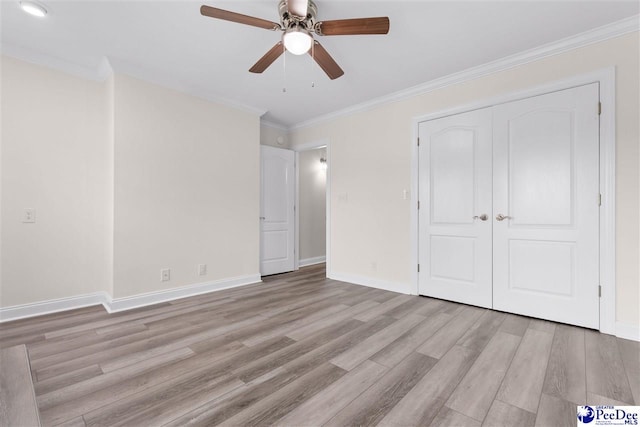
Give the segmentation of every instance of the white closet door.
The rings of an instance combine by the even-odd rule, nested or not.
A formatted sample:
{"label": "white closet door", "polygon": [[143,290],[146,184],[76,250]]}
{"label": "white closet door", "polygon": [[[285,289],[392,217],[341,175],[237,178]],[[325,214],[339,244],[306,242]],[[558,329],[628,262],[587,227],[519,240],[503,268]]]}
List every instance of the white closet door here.
{"label": "white closet door", "polygon": [[599,325],[599,148],[598,84],[592,84],[493,107],[493,121],[494,143],[494,197],[493,201],[494,243],[494,284],[493,305],[495,309],[597,329]]}
{"label": "white closet door", "polygon": [[419,255],[421,271],[419,275],[419,293],[425,295],[485,307],[492,307],[492,245],[491,134],[491,109],[483,109],[421,123],[419,129],[420,144],[419,151],[419,186],[421,206],[419,213]]}
{"label": "white closet door", "polygon": [[293,151],[266,146],[261,146],[261,275],[267,275],[285,272],[294,271],[295,203],[295,159]]}

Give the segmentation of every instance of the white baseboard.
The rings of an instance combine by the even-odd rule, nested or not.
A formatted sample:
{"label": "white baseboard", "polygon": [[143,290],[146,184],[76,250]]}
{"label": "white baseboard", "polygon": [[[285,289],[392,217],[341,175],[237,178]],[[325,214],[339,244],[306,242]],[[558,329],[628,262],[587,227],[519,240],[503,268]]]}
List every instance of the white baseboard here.
{"label": "white baseboard", "polygon": [[200,283],[177,288],[173,288],[156,292],[136,295],[128,297],[118,298],[110,298],[105,305],[106,310],[110,313],[118,312],[174,300],[199,295],[217,291],[261,282],[261,275],[250,275],[225,279],[208,282]]}
{"label": "white baseboard", "polygon": [[317,257],[313,257],[299,260],[299,267],[303,267],[307,266],[314,265],[326,262],[326,256],[319,256]]}
{"label": "white baseboard", "polygon": [[261,276],[257,274],[202,283],[150,293],[121,298],[112,298],[107,292],[101,292],[22,305],[0,308],[0,323],[26,318],[50,314],[100,304],[110,313],[118,312],[174,300],[261,282]]}
{"label": "white baseboard", "polygon": [[96,305],[105,304],[110,298],[106,292],[97,292],[95,293],[82,295],[45,301],[34,303],[0,308],[0,323],[15,320],[31,317],[49,314]]}
{"label": "white baseboard", "polygon": [[635,341],[640,341],[640,326],[620,322],[616,322],[616,335],[617,337]]}
{"label": "white baseboard", "polygon": [[331,271],[327,277],[331,279],[379,289],[400,293],[411,294],[410,288],[410,284],[406,284],[393,282],[369,277]]}

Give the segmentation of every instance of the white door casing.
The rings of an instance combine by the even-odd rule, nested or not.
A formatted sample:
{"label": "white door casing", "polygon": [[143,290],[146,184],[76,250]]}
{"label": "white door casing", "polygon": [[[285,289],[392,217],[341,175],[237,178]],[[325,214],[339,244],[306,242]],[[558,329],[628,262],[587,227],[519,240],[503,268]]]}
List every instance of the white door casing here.
{"label": "white door casing", "polygon": [[[494,106],[493,128],[494,176],[493,180],[494,230],[494,309],[599,329],[599,146],[598,83],[588,85]],[[499,221],[497,215],[511,217]]]}
{"label": "white door casing", "polygon": [[261,146],[261,207],[260,211],[261,235],[261,261],[260,265],[261,275],[275,274],[294,270],[295,230],[295,156],[293,151],[289,150],[266,146]]}
{"label": "white door casing", "polygon": [[420,267],[419,294],[485,307],[492,307],[492,219],[491,119],[492,113],[490,107],[457,115],[420,123],[419,128],[419,200],[424,204],[419,211],[419,261]]}

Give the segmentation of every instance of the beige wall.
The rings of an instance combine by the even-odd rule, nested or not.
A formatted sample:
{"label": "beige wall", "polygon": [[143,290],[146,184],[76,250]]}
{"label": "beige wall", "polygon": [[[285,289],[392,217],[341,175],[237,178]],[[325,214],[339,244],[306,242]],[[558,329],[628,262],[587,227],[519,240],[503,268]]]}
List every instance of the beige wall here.
{"label": "beige wall", "polygon": [[402,190],[410,188],[412,129],[412,118],[503,94],[520,90],[610,66],[616,66],[617,87],[616,92],[617,171],[616,182],[617,320],[632,325],[640,325],[639,228],[639,97],[639,53],[638,33],[633,33],[446,88],[293,131],[291,135],[291,147],[328,137],[331,144],[331,257],[332,271],[394,283],[399,291],[411,292],[410,275],[415,266],[410,265],[410,210],[414,202],[402,199]]}
{"label": "beige wall", "polygon": [[[252,114],[218,105],[122,75],[115,76],[115,243],[114,298],[122,297],[213,280],[259,274],[259,118]],[[171,281],[160,282],[160,268],[171,268]],[[204,277],[197,276],[197,264],[208,264],[208,274]]]}
{"label": "beige wall", "polygon": [[321,157],[326,159],[326,148],[311,150],[299,152],[298,166],[299,186],[299,257],[301,261],[306,259],[325,256],[326,252],[326,180],[327,174],[326,169],[320,162]]}
{"label": "beige wall", "polygon": [[[121,75],[114,75],[104,82],[95,82],[2,56],[1,203],[0,308],[104,291],[116,298],[211,281],[259,275],[259,247],[259,116],[233,109]],[[36,208],[36,224],[21,223],[23,208]],[[160,282],[160,268],[171,268],[171,281]],[[197,276],[197,264],[208,264],[208,275]]]}
{"label": "beige wall", "polygon": [[[104,119],[108,109],[105,84],[93,82],[3,56],[1,62],[2,104],[1,129],[2,147],[1,181],[2,191],[2,232],[0,305],[4,307],[91,293],[110,289],[112,224],[110,191],[113,162],[112,150],[107,139],[107,123]],[[23,208],[36,208],[36,223],[22,223]]]}

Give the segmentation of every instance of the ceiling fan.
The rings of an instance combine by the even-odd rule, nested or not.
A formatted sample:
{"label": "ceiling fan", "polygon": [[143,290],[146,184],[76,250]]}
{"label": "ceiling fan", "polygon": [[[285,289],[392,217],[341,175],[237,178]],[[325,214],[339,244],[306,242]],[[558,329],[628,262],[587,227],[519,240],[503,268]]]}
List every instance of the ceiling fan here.
{"label": "ceiling fan", "polygon": [[279,5],[280,23],[275,22],[203,5],[200,10],[201,14],[205,16],[253,26],[270,30],[283,32],[282,39],[251,67],[249,71],[255,73],[262,73],[286,50],[295,55],[301,55],[308,52],[332,81],[345,73],[318,41],[314,39],[313,34],[320,36],[345,35],[388,34],[389,28],[389,17],[381,17],[320,21],[316,21],[317,7],[312,0],[280,0]]}

